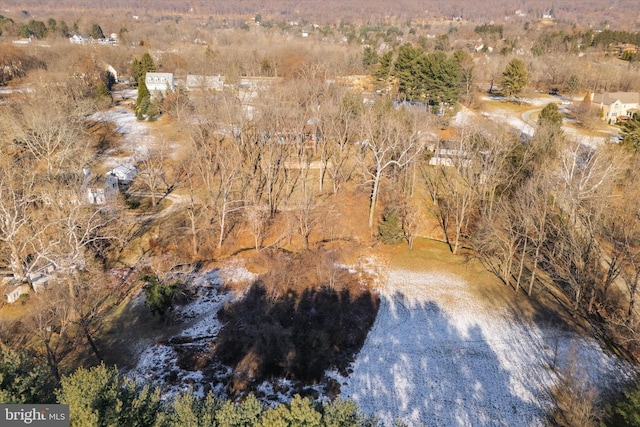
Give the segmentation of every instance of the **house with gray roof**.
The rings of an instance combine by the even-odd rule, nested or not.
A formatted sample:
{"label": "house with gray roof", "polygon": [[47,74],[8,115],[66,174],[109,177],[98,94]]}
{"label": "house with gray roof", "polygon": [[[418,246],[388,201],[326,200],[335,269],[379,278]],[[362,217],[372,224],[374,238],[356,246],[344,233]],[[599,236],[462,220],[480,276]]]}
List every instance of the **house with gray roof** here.
{"label": "house with gray roof", "polygon": [[175,90],[175,86],[174,77],[173,73],[148,72],[146,73],[145,82],[147,88],[152,96],[158,92],[164,95],[170,90],[173,91]]}
{"label": "house with gray roof", "polygon": [[591,93],[591,100],[593,105],[598,107],[601,111],[603,120],[610,123],[615,123],[620,120],[625,120],[633,116],[633,114],[638,112],[640,101],[640,93],[636,92],[605,92],[597,94]]}

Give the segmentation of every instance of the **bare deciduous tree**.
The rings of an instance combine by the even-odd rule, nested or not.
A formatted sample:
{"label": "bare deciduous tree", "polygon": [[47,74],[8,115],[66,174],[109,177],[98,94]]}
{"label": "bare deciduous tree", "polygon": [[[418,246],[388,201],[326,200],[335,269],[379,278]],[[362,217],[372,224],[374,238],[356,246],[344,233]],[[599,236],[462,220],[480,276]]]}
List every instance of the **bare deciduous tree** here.
{"label": "bare deciduous tree", "polygon": [[406,111],[394,109],[390,103],[378,102],[371,107],[365,112],[361,126],[362,148],[360,161],[366,181],[372,185],[369,210],[369,227],[373,227],[376,206],[378,201],[381,182],[386,173],[393,168],[403,169],[421,152],[422,146],[418,137],[416,129],[411,116]]}

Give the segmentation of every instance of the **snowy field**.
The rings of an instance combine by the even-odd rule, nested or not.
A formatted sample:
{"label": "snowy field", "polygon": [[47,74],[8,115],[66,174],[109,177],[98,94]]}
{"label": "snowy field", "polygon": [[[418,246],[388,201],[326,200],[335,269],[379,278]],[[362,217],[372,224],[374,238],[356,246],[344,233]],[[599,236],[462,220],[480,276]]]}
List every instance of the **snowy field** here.
{"label": "snowy field", "polygon": [[486,306],[468,290],[465,281],[445,274],[392,271],[382,292],[380,311],[348,378],[334,377],[342,383],[342,396],[355,400],[367,414],[375,415],[389,427],[399,418],[411,426],[431,426],[545,426],[544,412],[550,404],[550,389],[558,378],[551,368],[558,341],[557,366],[564,366],[574,357],[581,362],[578,368],[590,382],[608,383],[622,379],[629,370],[615,359],[604,354],[596,342],[566,333],[557,341],[557,331],[545,330],[530,324],[523,324],[510,313]]}
{"label": "snowy field", "polygon": [[[545,426],[545,412],[552,404],[550,390],[559,378],[551,365],[563,368],[575,360],[577,374],[591,384],[614,385],[631,374],[631,368],[604,353],[596,342],[572,333],[522,322],[508,309],[500,309],[484,304],[462,279],[442,273],[392,270],[376,280],[381,292],[381,304],[378,315],[362,349],[345,378],[336,372],[327,372],[327,376],[341,384],[341,397],[355,400],[365,413],[376,416],[385,426],[392,426],[399,418],[410,426]],[[177,310],[176,317],[186,325],[182,332],[163,343],[158,343],[140,350],[139,364],[127,374],[140,383],[150,383],[162,387],[166,399],[180,391],[190,391],[201,397],[209,389],[222,398],[226,397],[222,383],[232,372],[219,364],[205,375],[199,371],[190,371],[178,367],[179,352],[188,348],[201,348],[205,352],[222,327],[216,314],[225,304],[241,296],[220,292],[224,282],[250,282],[255,277],[238,263],[199,275],[190,286],[199,298]],[[268,404],[290,400],[295,386],[290,380],[278,379],[259,385],[260,398]],[[323,383],[308,387],[316,391],[319,400],[327,400]],[[140,295],[137,302],[142,304],[144,296]]]}

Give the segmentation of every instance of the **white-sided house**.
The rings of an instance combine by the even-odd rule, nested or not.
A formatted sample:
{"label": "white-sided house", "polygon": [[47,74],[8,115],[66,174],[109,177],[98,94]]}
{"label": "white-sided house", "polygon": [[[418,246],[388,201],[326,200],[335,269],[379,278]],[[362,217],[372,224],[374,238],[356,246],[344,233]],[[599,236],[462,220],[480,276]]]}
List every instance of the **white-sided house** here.
{"label": "white-sided house", "polygon": [[638,112],[640,101],[640,93],[634,92],[606,92],[598,94],[591,93],[591,100],[594,105],[601,109],[602,113],[602,118],[607,122],[614,123],[621,119],[623,120],[632,117],[634,113]]}
{"label": "white-sided house", "polygon": [[146,72],[145,84],[153,97],[153,93],[159,92],[164,95],[168,90],[175,91],[175,86],[173,73]]}
{"label": "white-sided house", "polygon": [[11,287],[5,294],[6,299],[8,303],[13,303],[17,301],[22,295],[28,295],[30,289],[28,284],[18,284],[18,285]]}
{"label": "white-sided house", "polygon": [[118,182],[126,185],[131,183],[137,175],[137,168],[130,164],[120,164],[110,171],[109,173],[117,178]]}
{"label": "white-sided house", "polygon": [[191,75],[187,75],[186,82],[186,86],[187,90],[209,90],[222,91],[224,87],[224,82],[222,76]]}
{"label": "white-sided house", "polygon": [[103,176],[95,177],[87,167],[83,171],[85,175],[81,190],[85,200],[90,204],[94,204],[103,205],[113,201],[117,196],[119,192],[118,178],[113,173],[108,173]]}
{"label": "white-sided house", "polygon": [[69,38],[70,43],[75,44],[85,44],[90,43],[91,39],[87,36],[85,36],[76,34]]}

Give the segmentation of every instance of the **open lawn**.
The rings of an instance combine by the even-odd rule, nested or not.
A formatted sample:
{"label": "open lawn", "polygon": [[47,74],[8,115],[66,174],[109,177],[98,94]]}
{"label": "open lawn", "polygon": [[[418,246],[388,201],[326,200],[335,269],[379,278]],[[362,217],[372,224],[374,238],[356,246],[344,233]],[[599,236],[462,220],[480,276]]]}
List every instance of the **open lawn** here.
{"label": "open lawn", "polygon": [[447,254],[446,245],[421,240],[413,253],[401,247],[383,248],[380,253],[388,260],[388,276],[381,290],[381,304],[377,318],[348,377],[332,374],[341,385],[342,396],[356,401],[366,413],[376,416],[389,427],[399,418],[410,426],[426,425],[459,426],[540,426],[548,424],[547,415],[552,406],[551,390],[559,380],[559,375],[571,368],[584,384],[583,389],[614,387],[627,378],[632,368],[601,349],[600,345],[586,334],[577,332],[564,321],[562,313],[539,309],[536,302],[514,292],[483,271],[475,261],[465,262],[463,257]]}

